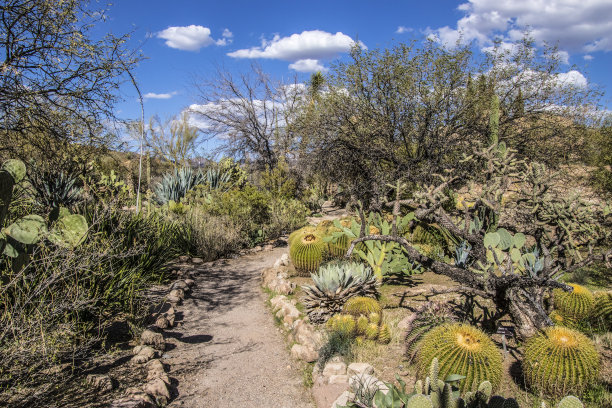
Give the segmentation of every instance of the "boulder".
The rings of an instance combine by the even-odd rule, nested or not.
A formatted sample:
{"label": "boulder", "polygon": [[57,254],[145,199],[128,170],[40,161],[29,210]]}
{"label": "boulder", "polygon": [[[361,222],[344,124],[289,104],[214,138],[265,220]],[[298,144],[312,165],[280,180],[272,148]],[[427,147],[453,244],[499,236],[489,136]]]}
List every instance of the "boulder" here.
{"label": "boulder", "polygon": [[347,373],[347,367],[345,363],[343,362],[328,362],[325,366],[322,373],[323,376],[328,378],[333,375],[346,375]]}
{"label": "boulder", "polygon": [[110,391],[114,389],[114,381],[107,375],[103,375],[89,374],[86,378],[87,384],[93,388],[99,391],[106,392]]}
{"label": "boulder", "polygon": [[191,263],[197,265],[203,264],[204,262],[202,258],[201,258],[193,257],[195,258],[191,258]]}
{"label": "boulder", "polygon": [[356,375],[360,376],[365,374],[366,375],[373,375],[374,373],[374,369],[370,364],[366,363],[354,363],[356,362],[352,363],[348,366],[348,374],[352,376],[352,375]]}
{"label": "boulder", "polygon": [[167,385],[161,378],[157,378],[150,381],[143,386],[143,391],[151,396],[155,399],[158,404],[165,405],[170,398],[170,393]]}
{"label": "boulder", "polygon": [[162,330],[171,327],[170,323],[166,316],[165,315],[161,315],[159,316],[158,316],[154,324],[155,327]]}
{"label": "boulder", "polygon": [[347,384],[348,386],[349,379],[348,375],[344,374],[346,375],[331,375],[328,380],[329,385],[330,384]]}
{"label": "boulder", "polygon": [[135,354],[131,361],[137,364],[143,364],[154,358],[156,354],[156,352],[152,347],[148,346],[135,346],[133,353]]}
{"label": "boulder", "polygon": [[190,288],[194,286],[195,284],[195,280],[188,278],[189,279],[185,279],[184,281]]}
{"label": "boulder", "polygon": [[159,359],[154,359],[150,361],[145,365],[145,369],[147,370],[147,380],[151,380],[156,378],[160,378],[161,376],[165,375],[165,370],[163,365]]}
{"label": "boulder", "polygon": [[319,353],[316,349],[298,344],[294,344],[291,349],[291,354],[293,358],[307,362],[312,362],[316,361],[319,357]]}
{"label": "boulder", "polygon": [[141,345],[149,345],[158,350],[165,350],[165,341],[162,334],[154,332],[150,330],[146,330],[141,334],[140,341]]}
{"label": "boulder", "polygon": [[185,298],[185,293],[183,289],[174,289],[169,292],[168,297],[176,297],[182,300]]}
{"label": "boulder", "polygon": [[348,403],[354,396],[350,391],[344,391],[333,403],[331,407],[332,408],[337,408],[342,407],[347,405]]}

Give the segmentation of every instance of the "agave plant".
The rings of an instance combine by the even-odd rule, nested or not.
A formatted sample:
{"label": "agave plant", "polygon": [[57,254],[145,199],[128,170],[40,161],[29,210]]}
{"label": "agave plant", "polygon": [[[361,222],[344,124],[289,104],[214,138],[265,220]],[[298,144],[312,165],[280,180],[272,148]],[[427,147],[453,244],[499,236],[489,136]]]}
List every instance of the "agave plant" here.
{"label": "agave plant", "polygon": [[310,321],[314,323],[323,323],[335,314],[341,312],[344,305],[349,298],[356,296],[377,297],[380,284],[370,268],[355,262],[343,262],[341,263],[332,263],[321,267],[317,273],[311,275],[315,285],[303,286],[305,294],[304,304]]}
{"label": "agave plant", "polygon": [[171,173],[166,173],[161,181],[155,187],[155,197],[157,202],[162,205],[167,203],[170,201],[179,202],[186,194],[186,193],[197,185],[204,184],[206,181],[204,175],[199,171],[195,171],[190,168],[182,168],[180,169],[176,169]]}
{"label": "agave plant", "polygon": [[76,185],[79,177],[62,172],[55,172],[47,170],[38,169],[34,166],[32,166],[33,171],[29,173],[29,180],[36,200],[38,204],[48,209],[56,209],[62,207],[71,207],[82,199],[82,188]]}
{"label": "agave plant", "polygon": [[205,181],[210,190],[216,190],[229,183],[232,174],[228,171],[224,171],[220,169],[209,168],[205,175]]}

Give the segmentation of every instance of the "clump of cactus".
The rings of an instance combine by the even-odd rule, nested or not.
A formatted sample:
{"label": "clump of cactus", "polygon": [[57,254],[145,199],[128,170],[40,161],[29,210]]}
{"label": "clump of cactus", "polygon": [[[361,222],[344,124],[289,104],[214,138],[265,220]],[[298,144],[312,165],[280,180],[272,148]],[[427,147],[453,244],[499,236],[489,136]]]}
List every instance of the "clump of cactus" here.
{"label": "clump of cactus", "polygon": [[166,204],[171,200],[179,203],[185,196],[189,190],[193,189],[196,185],[201,185],[206,183],[206,179],[200,170],[194,171],[193,169],[186,167],[187,168],[174,169],[173,172],[164,174],[162,180],[154,187],[155,198],[158,203],[162,205]]}
{"label": "clump of cactus", "polygon": [[344,314],[338,314],[331,317],[326,323],[327,327],[330,331],[335,331],[351,337],[354,336],[356,329],[356,322],[353,316]]}
{"label": "clump of cactus", "polygon": [[590,314],[594,305],[594,297],[590,290],[583,286],[576,284],[568,284],[573,288],[573,292],[568,292],[561,289],[553,289],[553,303],[557,312],[565,319],[575,322]]}
{"label": "clump of cactus", "polygon": [[584,335],[577,331],[564,327],[556,326],[544,329],[543,332],[531,338],[526,342],[523,364],[523,369],[527,383],[532,388],[549,395],[562,395],[572,392],[580,393],[597,380],[600,364],[599,356],[592,342]]}
{"label": "clump of cactus", "polygon": [[357,318],[360,316],[368,316],[373,313],[382,314],[382,308],[379,302],[375,299],[370,297],[359,296],[348,299],[343,308],[344,313],[352,315]]}
{"label": "clump of cactus", "polygon": [[[74,248],[84,240],[88,230],[87,222],[82,215],[72,214],[67,210],[62,208],[57,210],[57,220],[49,227],[44,218],[33,213],[20,218],[0,231],[0,252],[13,259],[13,269],[21,269],[28,261],[34,245],[43,240],[65,248]],[[10,160],[5,162],[0,170],[0,227],[4,224],[9,205],[12,199],[13,187],[25,177],[26,169],[24,164],[18,160]]]}
{"label": "clump of cactus", "polygon": [[298,274],[302,276],[309,276],[310,273],[316,271],[322,263],[326,254],[326,245],[319,234],[315,232],[308,232],[294,237],[290,244],[289,252],[290,258]]}
{"label": "clump of cactus", "polygon": [[451,307],[448,303],[438,302],[427,302],[416,310],[408,322],[408,326],[406,330],[405,344],[406,356],[410,361],[415,358],[419,343],[425,334],[434,328],[448,323],[452,323],[457,319]]}
{"label": "clump of cactus", "polygon": [[592,315],[592,319],[593,323],[596,327],[601,327],[606,330],[612,330],[612,292],[604,292],[602,293],[597,293],[595,296],[595,305],[593,309]]}
{"label": "clump of cactus", "polygon": [[305,309],[311,322],[316,323],[324,323],[333,315],[341,312],[345,303],[351,298],[357,296],[377,298],[380,284],[373,274],[371,269],[361,264],[354,262],[336,262],[320,267],[318,272],[311,275],[314,285],[307,285],[302,287],[305,295],[304,300]]}
{"label": "clump of cactus", "polygon": [[317,227],[310,225],[308,225],[294,231],[290,234],[289,233],[288,242],[288,243],[290,247],[292,243],[296,238],[301,237],[307,234],[318,232]]}
{"label": "clump of cactus", "polygon": [[502,355],[491,339],[482,331],[472,326],[465,324],[453,323],[440,326],[433,329],[425,335],[420,343],[420,349],[417,354],[418,365],[420,374],[426,372],[434,358],[438,357],[440,362],[440,372],[443,377],[453,374],[461,375],[466,377],[460,388],[463,391],[475,391],[481,382],[487,380],[496,388],[500,383],[502,371]]}

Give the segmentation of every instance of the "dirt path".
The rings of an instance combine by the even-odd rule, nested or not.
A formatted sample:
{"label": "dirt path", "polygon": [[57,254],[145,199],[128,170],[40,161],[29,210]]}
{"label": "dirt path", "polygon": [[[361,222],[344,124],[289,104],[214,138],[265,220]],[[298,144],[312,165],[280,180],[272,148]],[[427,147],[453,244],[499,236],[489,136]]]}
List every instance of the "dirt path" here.
{"label": "dirt path", "polygon": [[178,395],[169,406],[195,408],[206,407],[306,408],[314,407],[310,393],[302,384],[302,378],[290,356],[281,334],[274,324],[272,315],[266,308],[264,295],[260,288],[260,270],[271,266],[288,248],[270,250],[202,266],[196,274],[197,283],[192,294],[179,309],[183,311],[182,326],[165,332],[169,350],[164,356],[164,362],[170,365],[170,377],[176,379]]}

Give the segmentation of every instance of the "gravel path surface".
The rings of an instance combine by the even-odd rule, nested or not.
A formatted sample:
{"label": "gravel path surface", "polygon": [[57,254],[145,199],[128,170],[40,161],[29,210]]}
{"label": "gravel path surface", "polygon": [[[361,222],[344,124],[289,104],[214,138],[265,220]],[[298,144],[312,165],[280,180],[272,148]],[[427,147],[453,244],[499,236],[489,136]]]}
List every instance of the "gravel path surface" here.
{"label": "gravel path surface", "polygon": [[282,337],[265,305],[265,296],[260,287],[260,273],[263,268],[271,266],[282,254],[288,252],[287,248],[277,248],[228,260],[224,260],[201,266],[196,274],[197,283],[192,294],[179,309],[183,312],[182,326],[165,332],[168,350],[163,361],[171,366],[169,376],[177,380],[176,387],[178,394],[169,407],[203,407],[309,408],[314,407],[310,393],[302,384],[302,378],[296,363],[292,360]]}

